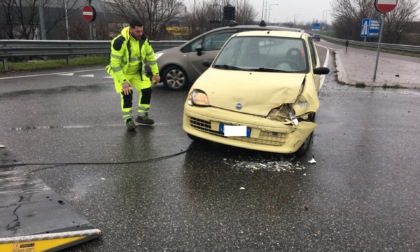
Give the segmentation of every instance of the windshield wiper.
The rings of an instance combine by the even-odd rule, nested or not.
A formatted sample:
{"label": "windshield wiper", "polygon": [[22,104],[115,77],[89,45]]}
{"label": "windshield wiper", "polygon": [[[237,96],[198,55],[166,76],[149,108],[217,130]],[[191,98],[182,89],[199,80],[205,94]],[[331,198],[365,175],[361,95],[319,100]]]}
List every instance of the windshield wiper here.
{"label": "windshield wiper", "polygon": [[224,64],[225,65],[213,65],[214,68],[218,68],[232,70],[243,70],[243,69],[238,67]]}
{"label": "windshield wiper", "polygon": [[290,72],[288,71],[276,69],[270,68],[259,67],[261,68],[256,68],[248,69],[246,70],[253,71],[268,72]]}

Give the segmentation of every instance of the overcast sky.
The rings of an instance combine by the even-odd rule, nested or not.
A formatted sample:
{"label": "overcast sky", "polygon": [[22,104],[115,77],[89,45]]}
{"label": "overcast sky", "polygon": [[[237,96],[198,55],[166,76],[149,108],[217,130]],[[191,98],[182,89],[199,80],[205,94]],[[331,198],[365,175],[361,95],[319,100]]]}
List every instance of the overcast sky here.
{"label": "overcast sky", "polygon": [[[296,21],[297,23],[319,21],[326,21],[330,24],[332,20],[331,13],[331,6],[330,2],[335,0],[249,0],[257,11],[258,13],[257,20],[261,20],[261,14],[264,6],[264,10],[271,9],[270,11],[265,11],[264,16],[264,21],[277,22],[281,23],[286,22],[292,22]],[[195,0],[184,0],[184,3],[188,6],[192,6]],[[420,12],[415,20],[420,20]],[[203,0],[196,0],[197,4]]]}

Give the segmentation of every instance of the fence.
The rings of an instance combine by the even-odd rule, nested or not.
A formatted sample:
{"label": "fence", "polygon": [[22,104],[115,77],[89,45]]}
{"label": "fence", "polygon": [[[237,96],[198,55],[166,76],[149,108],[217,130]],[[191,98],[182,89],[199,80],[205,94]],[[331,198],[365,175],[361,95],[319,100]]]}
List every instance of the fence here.
{"label": "fence", "polygon": [[[97,41],[53,40],[0,40],[0,57],[2,60],[5,71],[8,71],[8,59],[15,57],[24,57],[47,56],[65,56],[68,65],[70,62],[70,57],[76,55],[87,55],[110,54],[110,49],[111,41]],[[155,51],[159,51],[165,49],[181,45],[187,41],[180,40],[172,40],[168,41],[150,41]]]}

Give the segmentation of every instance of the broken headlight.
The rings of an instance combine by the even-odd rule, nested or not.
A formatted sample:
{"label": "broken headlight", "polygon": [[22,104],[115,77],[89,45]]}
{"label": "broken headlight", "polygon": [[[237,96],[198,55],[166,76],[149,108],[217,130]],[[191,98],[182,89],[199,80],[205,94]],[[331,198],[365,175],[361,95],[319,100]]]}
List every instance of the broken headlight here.
{"label": "broken headlight", "polygon": [[289,122],[291,121],[294,125],[298,125],[298,120],[296,116],[294,108],[293,109],[293,104],[283,104],[278,107],[274,108],[269,112],[268,117],[269,119],[273,120]]}

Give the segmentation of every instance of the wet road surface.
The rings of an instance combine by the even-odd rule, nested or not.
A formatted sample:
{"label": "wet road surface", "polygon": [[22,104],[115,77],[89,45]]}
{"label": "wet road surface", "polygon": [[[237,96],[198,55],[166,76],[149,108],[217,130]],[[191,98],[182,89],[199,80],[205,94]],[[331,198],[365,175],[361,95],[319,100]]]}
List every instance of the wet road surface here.
{"label": "wet road surface", "polygon": [[[337,84],[332,74],[328,76],[320,93],[321,107],[317,115],[318,127],[315,132],[312,148],[306,156],[300,158],[245,150],[207,143],[203,144],[192,142],[182,130],[182,110],[186,92],[170,92],[159,85],[153,88],[151,117],[158,122],[153,126],[141,126],[133,133],[127,133],[120,117],[118,96],[114,93],[112,81],[102,69],[90,68],[93,77],[87,77],[85,72],[75,72],[73,76],[55,75],[0,80],[0,142],[23,163],[40,163],[44,164],[23,166],[15,169],[31,169],[33,175],[41,179],[93,225],[104,232],[101,238],[72,248],[67,251],[85,251],[240,250],[244,251],[267,250],[287,250],[294,251],[311,250],[332,251],[355,250],[393,250],[404,251],[420,249],[420,202],[420,172],[418,168],[420,143],[419,119],[420,93],[416,91],[375,88],[361,89]],[[307,163],[314,156],[316,164]]]}

